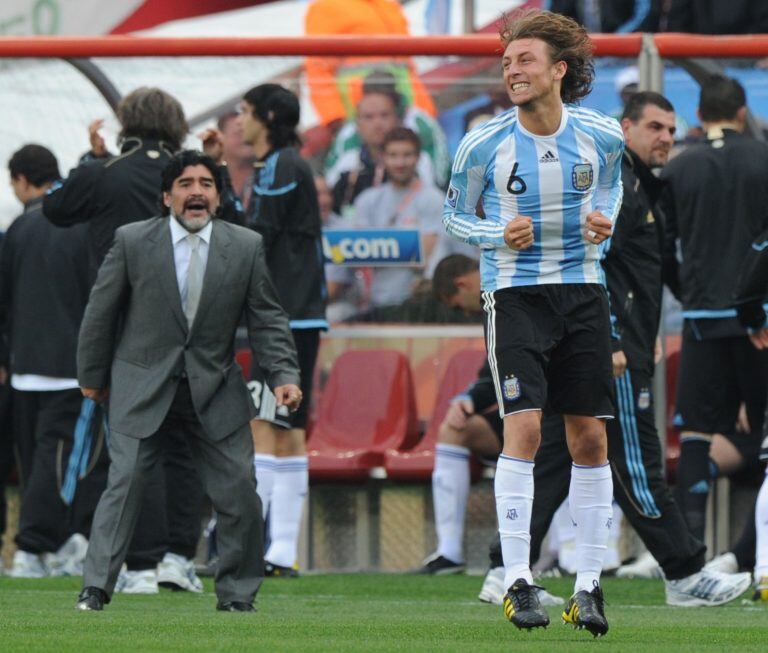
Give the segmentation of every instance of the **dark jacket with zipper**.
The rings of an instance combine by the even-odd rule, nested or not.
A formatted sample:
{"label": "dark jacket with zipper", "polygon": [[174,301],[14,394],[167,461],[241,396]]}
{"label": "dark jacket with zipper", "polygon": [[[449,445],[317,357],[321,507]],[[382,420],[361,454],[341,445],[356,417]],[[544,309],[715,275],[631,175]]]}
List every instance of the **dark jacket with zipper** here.
{"label": "dark jacket with zipper", "polygon": [[87,253],[88,243],[86,227],[82,225],[69,229],[57,228],[42,216],[42,198],[26,203],[24,213],[14,220],[4,238],[0,255],[0,322],[2,333],[2,364],[16,374],[32,374],[67,379],[76,379],[76,353],[79,328],[89,295],[90,283]]}
{"label": "dark jacket with zipper", "polygon": [[734,292],[744,259],[753,243],[768,226],[768,145],[728,128],[711,130],[705,142],[691,146],[669,162],[660,176],[667,182],[659,202],[665,218],[667,246],[678,241],[682,261],[679,266],[680,294],[687,329],[698,339],[739,336],[745,334],[733,310]]}
{"label": "dark jacket with zipper", "polygon": [[144,220],[157,215],[160,201],[161,173],[173,155],[172,148],[162,141],[131,137],[124,141],[119,155],[109,158],[84,159],[81,165],[71,171],[66,179],[53,187],[46,196],[43,203],[43,211],[46,217],[56,225],[64,227],[87,221],[89,228],[90,264],[93,278],[112,244],[116,228],[129,223]]}
{"label": "dark jacket with zipper", "polygon": [[[624,151],[622,165],[623,202],[607,252],[602,262],[609,295],[614,340],[613,351],[623,351],[627,359],[628,368],[641,370],[652,376],[654,368],[654,347],[660,321],[664,272],[664,235],[663,216],[655,207],[663,184],[630,148]],[[671,286],[675,285],[673,276],[668,280]]]}

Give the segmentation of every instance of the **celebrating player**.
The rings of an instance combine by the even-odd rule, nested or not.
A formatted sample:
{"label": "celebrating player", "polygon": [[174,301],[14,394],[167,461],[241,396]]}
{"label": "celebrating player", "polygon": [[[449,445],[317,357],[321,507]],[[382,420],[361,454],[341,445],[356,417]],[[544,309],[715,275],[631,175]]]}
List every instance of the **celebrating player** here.
{"label": "celebrating player", "polygon": [[[563,414],[573,463],[570,490],[570,512],[576,527],[578,566],[574,593],[563,614],[565,620],[598,636],[608,632],[599,577],[611,522],[612,479],[607,460],[605,420],[613,417],[614,408],[608,302],[600,269],[601,244],[609,238],[621,203],[620,161],[623,149],[622,131],[616,120],[573,104],[588,94],[594,77],[592,47],[585,30],[570,19],[545,11],[532,11],[507,21],[501,35],[505,49],[502,61],[503,79],[514,107],[467,134],[457,150],[444,211],[445,229],[459,239],[482,248],[481,271],[489,361],[504,427],[504,443],[495,478],[496,504],[505,570],[504,615],[519,628],[547,627],[549,619],[538,600],[529,565],[531,507],[533,499],[533,462],[541,437],[542,410]],[[476,214],[481,200],[484,220]]]}

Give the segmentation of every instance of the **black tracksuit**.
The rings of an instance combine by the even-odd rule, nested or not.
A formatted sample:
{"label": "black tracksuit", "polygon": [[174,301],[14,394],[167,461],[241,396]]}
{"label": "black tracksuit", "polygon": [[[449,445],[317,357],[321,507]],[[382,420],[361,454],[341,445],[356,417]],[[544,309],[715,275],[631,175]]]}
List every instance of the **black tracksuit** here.
{"label": "black tracksuit", "polygon": [[[90,290],[87,230],[83,227],[63,229],[54,226],[41,214],[42,199],[27,203],[24,213],[12,223],[4,239],[0,260],[0,317],[4,349],[3,364],[10,374],[34,375],[72,380],[76,378],[75,356],[79,328]],[[24,551],[35,553],[56,551],[73,532],[88,534],[94,510],[106,480],[106,466],[92,461],[93,471],[79,483],[73,504],[70,508],[61,500],[59,493],[74,439],[74,428],[83,400],[77,387],[65,390],[42,391],[13,389],[12,393],[14,436],[18,458],[18,469],[23,492],[17,545]]]}
{"label": "black tracksuit", "polygon": [[[734,294],[734,301],[740,323],[751,332],[768,327],[768,320],[764,306],[768,296],[768,230],[756,239],[744,259],[742,272]],[[760,460],[768,463],[768,440],[766,430],[768,421],[763,421],[763,439],[760,452]]]}
{"label": "black tracksuit", "polygon": [[[673,580],[685,577],[700,570],[704,563],[705,546],[689,534],[683,517],[673,499],[665,481],[659,436],[655,428],[651,380],[654,366],[653,355],[661,310],[663,265],[663,215],[653,208],[660,189],[660,183],[631,150],[627,149],[622,160],[623,203],[603,266],[606,275],[618,344],[613,350],[624,350],[628,363],[627,371],[616,380],[617,417],[607,421],[608,455],[614,479],[614,498],[649,550],[661,565],[667,578]],[[535,489],[531,527],[531,560],[538,560],[541,544],[556,510],[568,495],[571,464],[562,417],[558,415],[545,415],[542,422],[542,442],[535,459],[534,476]],[[477,383],[474,396],[483,397],[488,383]],[[501,561],[491,553],[492,564],[497,565]]]}
{"label": "black tracksuit", "polygon": [[705,142],[691,146],[671,161],[661,175],[669,182],[661,196],[660,205],[666,218],[666,238],[669,249],[678,240],[682,260],[679,266],[680,292],[684,322],[677,402],[678,421],[683,430],[706,433],[733,433],[739,402],[745,401],[750,422],[759,431],[765,409],[766,381],[768,358],[751,347],[733,309],[733,295],[744,258],[755,240],[768,226],[768,145],[728,128],[709,133]]}

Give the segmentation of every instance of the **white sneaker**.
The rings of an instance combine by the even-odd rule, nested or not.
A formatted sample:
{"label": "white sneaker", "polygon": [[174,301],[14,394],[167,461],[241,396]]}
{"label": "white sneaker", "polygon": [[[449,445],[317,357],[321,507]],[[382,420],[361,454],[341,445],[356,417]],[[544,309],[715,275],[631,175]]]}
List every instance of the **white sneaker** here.
{"label": "white sneaker", "polygon": [[498,605],[502,605],[504,596],[506,589],[504,585],[505,570],[503,566],[489,569],[484,579],[482,587],[478,596],[479,600],[485,602]]}
{"label": "white sneaker", "polygon": [[88,546],[88,541],[82,534],[76,533],[71,536],[60,548],[57,552],[43,554],[43,560],[47,567],[51,576],[82,576],[84,563]]}
{"label": "white sneaker", "polygon": [[175,590],[183,590],[198,593],[203,593],[203,585],[196,573],[194,563],[185,557],[171,553],[166,553],[163,559],[157,566],[157,582],[163,586]]}
{"label": "white sneaker", "polygon": [[735,555],[731,552],[726,552],[715,557],[705,564],[704,568],[708,570],[715,571],[727,574],[732,574],[737,573],[739,569],[739,565]]}
{"label": "white sneaker", "polygon": [[685,578],[673,581],[665,580],[666,590],[666,604],[683,607],[715,606],[721,605],[736,598],[748,589],[751,583],[750,573],[727,574],[707,569],[702,570]]}
{"label": "white sneaker", "polygon": [[159,594],[156,569],[152,569],[137,571],[130,571],[123,565],[118,577],[115,588],[115,592],[129,594]]}
{"label": "white sneaker", "polygon": [[553,595],[543,588],[537,589],[537,594],[539,601],[542,606],[548,606],[555,607],[564,605],[566,601],[562,598],[555,595]]}
{"label": "white sneaker", "polygon": [[[496,567],[490,569],[487,573],[478,597],[480,601],[498,605],[502,605],[505,593],[504,582],[505,572],[504,567]],[[553,595],[543,589],[537,589],[537,595],[542,606],[560,606],[564,604],[565,600],[559,597]]]}
{"label": "white sneaker", "polygon": [[17,550],[14,555],[11,569],[8,573],[9,576],[15,578],[42,578],[48,576],[48,571],[42,559],[41,555],[35,554],[20,550]]}
{"label": "white sneaker", "polygon": [[641,555],[632,563],[620,566],[616,571],[616,576],[622,578],[641,578],[654,579],[663,577],[662,569],[651,553],[647,551]]}

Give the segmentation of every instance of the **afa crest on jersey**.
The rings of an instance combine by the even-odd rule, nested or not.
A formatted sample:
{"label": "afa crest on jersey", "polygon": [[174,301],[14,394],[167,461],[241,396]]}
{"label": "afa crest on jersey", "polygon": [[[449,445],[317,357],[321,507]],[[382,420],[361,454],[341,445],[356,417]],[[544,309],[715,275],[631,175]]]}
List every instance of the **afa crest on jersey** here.
{"label": "afa crest on jersey", "polygon": [[592,163],[582,163],[580,164],[575,164],[572,169],[572,186],[578,191],[586,191],[592,186],[594,178]]}
{"label": "afa crest on jersey", "polygon": [[515,376],[511,376],[504,380],[502,390],[504,398],[508,401],[515,401],[521,396],[519,379]]}
{"label": "afa crest on jersey", "polygon": [[646,410],[650,407],[651,403],[651,394],[649,388],[642,388],[638,396],[637,402],[637,406],[639,410]]}
{"label": "afa crest on jersey", "polygon": [[458,203],[459,191],[452,183],[448,188],[446,202],[447,200],[448,205],[455,209]]}

